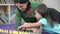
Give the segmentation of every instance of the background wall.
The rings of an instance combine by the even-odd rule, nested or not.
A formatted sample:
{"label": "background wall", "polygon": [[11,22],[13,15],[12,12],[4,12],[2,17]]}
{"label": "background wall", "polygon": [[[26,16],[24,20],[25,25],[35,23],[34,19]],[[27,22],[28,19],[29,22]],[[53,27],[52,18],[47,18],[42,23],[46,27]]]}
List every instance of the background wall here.
{"label": "background wall", "polygon": [[54,8],[59,11],[60,11],[60,0],[43,0],[44,5],[45,4],[49,7]]}

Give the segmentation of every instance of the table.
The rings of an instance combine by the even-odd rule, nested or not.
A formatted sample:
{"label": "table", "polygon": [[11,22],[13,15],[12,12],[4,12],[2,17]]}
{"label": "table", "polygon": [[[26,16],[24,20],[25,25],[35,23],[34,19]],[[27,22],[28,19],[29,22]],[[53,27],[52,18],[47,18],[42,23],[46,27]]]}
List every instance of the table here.
{"label": "table", "polygon": [[[14,24],[0,24],[0,29],[5,30],[15,30],[15,26]],[[48,34],[48,32],[43,31],[42,34]],[[0,34],[8,34],[6,33],[1,33],[0,31]],[[15,31],[15,32],[16,32],[17,31]],[[25,33],[26,33],[26,32],[25,31]]]}

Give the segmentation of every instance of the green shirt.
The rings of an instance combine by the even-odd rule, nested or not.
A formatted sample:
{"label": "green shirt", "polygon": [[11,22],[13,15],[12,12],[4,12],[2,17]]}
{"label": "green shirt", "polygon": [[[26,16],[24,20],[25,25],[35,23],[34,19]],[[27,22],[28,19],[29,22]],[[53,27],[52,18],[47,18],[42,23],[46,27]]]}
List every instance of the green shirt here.
{"label": "green shirt", "polygon": [[34,14],[35,8],[40,4],[36,2],[31,2],[32,14],[33,15],[29,16],[25,13],[18,11],[18,9],[16,9],[16,14],[15,19],[14,23],[15,21],[15,26],[17,30],[18,26],[22,25],[21,24],[21,22],[22,18],[23,18],[25,22],[30,22],[28,21],[33,20],[32,17],[34,18],[35,16],[35,12]]}

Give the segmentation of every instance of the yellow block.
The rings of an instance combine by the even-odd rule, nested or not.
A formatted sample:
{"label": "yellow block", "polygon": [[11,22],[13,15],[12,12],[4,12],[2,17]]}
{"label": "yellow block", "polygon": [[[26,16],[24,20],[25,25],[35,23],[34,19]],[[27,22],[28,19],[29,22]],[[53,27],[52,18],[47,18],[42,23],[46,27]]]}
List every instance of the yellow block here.
{"label": "yellow block", "polygon": [[22,32],[18,31],[20,32],[11,30],[6,30],[0,29],[0,32],[3,33],[15,34],[28,34],[28,32]]}

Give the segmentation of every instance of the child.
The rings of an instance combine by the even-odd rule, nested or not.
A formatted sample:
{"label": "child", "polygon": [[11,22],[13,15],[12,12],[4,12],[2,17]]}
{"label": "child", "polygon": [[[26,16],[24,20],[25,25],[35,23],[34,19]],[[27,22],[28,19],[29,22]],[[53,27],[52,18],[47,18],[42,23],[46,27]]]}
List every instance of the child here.
{"label": "child", "polygon": [[57,10],[51,8],[47,8],[45,4],[41,4],[36,8],[35,12],[35,16],[39,21],[36,23],[26,23],[19,27],[18,29],[22,29],[31,28],[38,27],[42,25],[43,28],[41,28],[50,34],[58,34],[56,33],[60,34],[60,13],[58,12],[57,11]]}

